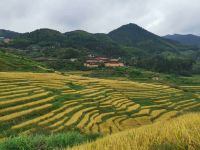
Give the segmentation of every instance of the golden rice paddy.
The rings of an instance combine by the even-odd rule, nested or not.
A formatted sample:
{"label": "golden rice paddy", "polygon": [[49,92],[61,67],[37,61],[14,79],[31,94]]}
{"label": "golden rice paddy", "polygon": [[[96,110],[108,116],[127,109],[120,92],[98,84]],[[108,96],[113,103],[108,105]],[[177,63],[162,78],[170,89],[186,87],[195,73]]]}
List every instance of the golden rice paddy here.
{"label": "golden rice paddy", "polygon": [[[53,73],[12,73],[2,72],[0,75],[0,131],[0,138],[6,137],[13,133],[30,133],[39,131],[42,129],[52,132],[60,132],[68,130],[78,129],[85,133],[92,132],[99,132],[103,134],[109,134],[155,122],[162,120],[167,120],[172,118],[185,111],[199,110],[199,100],[198,96],[185,94],[184,90],[176,89],[162,84],[144,83],[129,81],[121,81],[91,78],[73,75],[69,75],[65,76]],[[182,87],[198,91],[199,87]]]}

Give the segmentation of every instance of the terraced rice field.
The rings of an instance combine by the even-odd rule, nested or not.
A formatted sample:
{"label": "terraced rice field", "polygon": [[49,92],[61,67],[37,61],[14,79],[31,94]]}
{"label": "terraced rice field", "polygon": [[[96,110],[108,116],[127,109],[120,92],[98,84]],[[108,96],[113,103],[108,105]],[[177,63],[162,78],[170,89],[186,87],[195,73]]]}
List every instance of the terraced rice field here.
{"label": "terraced rice field", "polygon": [[128,81],[122,81],[102,79],[90,78],[72,75],[64,76],[57,74],[21,73],[6,73],[0,73],[0,139],[15,134],[25,134],[43,131],[44,130],[50,132],[59,132],[76,129],[79,129],[84,132],[99,132],[103,134],[109,134],[151,123],[157,121],[169,119],[176,116],[184,111],[200,110],[200,99],[198,94],[187,94],[183,91],[178,89],[172,88],[166,85],[141,83]]}
{"label": "terraced rice field", "polygon": [[200,86],[195,85],[197,86],[190,86],[186,85],[188,86],[181,86],[181,88],[190,92],[193,92],[200,95]]}

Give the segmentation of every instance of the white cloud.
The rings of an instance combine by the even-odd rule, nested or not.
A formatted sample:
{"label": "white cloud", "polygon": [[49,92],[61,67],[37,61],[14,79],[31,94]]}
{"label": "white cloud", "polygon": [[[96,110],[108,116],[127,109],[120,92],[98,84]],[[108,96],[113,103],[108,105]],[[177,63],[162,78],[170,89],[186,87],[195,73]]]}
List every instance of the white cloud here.
{"label": "white cloud", "polygon": [[197,18],[200,13],[200,0],[128,0],[33,0],[1,0],[0,7],[0,28],[8,29],[21,32],[25,32],[34,30],[38,28],[52,28],[63,32],[78,29],[82,29],[91,32],[108,32],[124,24],[131,23],[129,22],[135,23],[157,34],[162,35],[174,33],[189,33],[200,34],[200,20]]}

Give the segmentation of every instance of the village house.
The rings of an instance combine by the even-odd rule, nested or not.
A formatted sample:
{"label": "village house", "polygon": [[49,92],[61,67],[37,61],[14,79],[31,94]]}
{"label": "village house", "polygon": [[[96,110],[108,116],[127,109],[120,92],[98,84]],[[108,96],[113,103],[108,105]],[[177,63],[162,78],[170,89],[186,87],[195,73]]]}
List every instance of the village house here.
{"label": "village house", "polygon": [[94,68],[102,66],[109,67],[123,67],[124,65],[123,63],[118,60],[120,59],[111,59],[104,57],[93,57],[95,58],[91,58],[87,60],[86,61],[84,64],[85,67]]}
{"label": "village house", "polygon": [[87,67],[91,68],[95,68],[100,66],[99,62],[100,64],[100,62],[94,59],[92,60],[87,60],[85,64],[84,62],[84,66]]}
{"label": "village house", "polygon": [[94,59],[100,63],[105,63],[109,61],[109,58],[103,57],[97,57]]}
{"label": "village house", "polygon": [[109,61],[105,63],[105,67],[122,67],[125,65],[117,59],[110,59]]}

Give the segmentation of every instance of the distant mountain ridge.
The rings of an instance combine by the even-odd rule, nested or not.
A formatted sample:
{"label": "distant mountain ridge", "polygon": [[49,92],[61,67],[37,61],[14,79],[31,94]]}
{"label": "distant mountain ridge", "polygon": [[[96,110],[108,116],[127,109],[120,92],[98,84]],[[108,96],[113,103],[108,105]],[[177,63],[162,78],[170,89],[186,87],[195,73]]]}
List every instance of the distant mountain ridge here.
{"label": "distant mountain ridge", "polygon": [[135,24],[131,23],[130,24],[124,25],[115,30],[111,31],[108,35],[115,41],[116,41],[122,45],[129,46],[137,47],[142,49],[149,50],[160,51],[171,50],[169,51],[174,50],[178,49],[178,48],[175,42],[172,42],[165,39],[148,31],[141,27]]}
{"label": "distant mountain ridge", "polygon": [[164,36],[164,38],[176,41],[182,43],[180,44],[192,45],[196,45],[200,46],[200,36],[195,35],[191,34],[183,35],[179,34],[175,34],[173,35],[168,35]]}
{"label": "distant mountain ridge", "polygon": [[85,48],[92,52],[93,53],[104,54],[102,55],[110,56],[114,55],[115,56],[123,54],[121,53],[120,46],[106,34],[102,33],[93,34],[85,31],[80,30],[76,30],[76,31],[67,32],[64,34],[66,39],[66,43],[65,44],[70,47],[71,46],[77,48]]}
{"label": "distant mountain ridge", "polygon": [[15,38],[21,34],[13,31],[12,31],[1,29],[0,30],[0,37],[9,38]]}
{"label": "distant mountain ridge", "polygon": [[110,38],[107,34],[99,33],[95,34],[89,33],[85,31],[79,30],[72,31],[70,32],[62,33],[58,31],[50,29],[39,29],[32,32],[21,34],[15,38],[14,38],[13,42],[11,42],[9,46],[16,48],[22,49],[26,49],[36,45],[43,48],[45,47],[50,48],[48,47],[61,48],[68,48],[83,49],[89,53],[94,53],[100,55],[112,56],[116,56],[123,55],[118,44]]}
{"label": "distant mountain ridge", "polygon": [[[200,48],[192,45],[185,45],[173,40],[164,38],[152,33],[137,25],[132,23],[124,25],[114,30],[107,34],[101,33],[94,34],[81,30],[77,30],[64,33],[54,30],[45,28],[36,30],[35,31],[16,35],[9,43],[1,42],[0,46],[12,49],[9,52],[19,55],[31,58],[35,60],[44,60],[44,63],[50,68],[58,70],[85,69],[83,64],[89,55],[100,56],[112,58],[121,58],[126,65],[142,68],[159,72],[171,73],[189,75],[192,71],[193,68],[197,68],[194,72],[199,72],[198,67],[198,61],[200,57]],[[70,62],[71,58],[76,58],[77,62]],[[53,61],[47,61],[49,60],[55,60]]]}
{"label": "distant mountain ridge", "polygon": [[152,52],[157,51],[155,52],[164,51],[175,51],[180,48],[178,42],[170,39],[161,37],[148,31],[141,27],[133,23],[129,23],[118,28],[112,31],[107,34],[101,33],[94,34],[81,30],[77,30],[64,33],[54,30],[45,28],[36,30],[31,32],[23,33],[24,34],[6,30],[0,30],[0,38],[2,34],[2,36],[8,38],[14,38],[14,43],[13,41],[12,46],[19,48],[25,48],[36,44],[42,46],[52,45],[57,46],[64,47],[85,48],[97,53],[105,55],[112,55],[116,50],[116,55],[121,54],[120,46],[124,46],[131,47],[143,50]]}
{"label": "distant mountain ridge", "polygon": [[[161,53],[166,51],[175,52],[182,48],[178,42],[171,41],[154,34],[133,23],[129,23],[131,24],[124,25],[114,30],[107,34],[101,33],[94,34],[81,30],[77,30],[69,32],[63,33],[55,30],[49,29],[39,29],[32,32],[22,34],[18,34],[14,39],[11,45],[11,47],[26,49],[35,45],[38,45],[44,47],[49,46],[67,48],[65,47],[70,47],[78,49],[84,49],[88,52],[100,55],[111,56],[128,56],[132,55],[135,51],[141,51],[138,53],[143,53],[142,51],[149,53]],[[129,50],[124,50],[124,47],[129,47]]]}
{"label": "distant mountain ridge", "polygon": [[124,25],[112,31],[108,34],[111,38],[118,42],[119,42],[123,45],[132,46],[136,45],[138,43],[148,39],[149,38],[153,39],[152,38],[156,39],[154,38],[159,38],[158,36],[150,32],[135,24],[131,23],[130,24]]}

